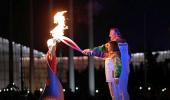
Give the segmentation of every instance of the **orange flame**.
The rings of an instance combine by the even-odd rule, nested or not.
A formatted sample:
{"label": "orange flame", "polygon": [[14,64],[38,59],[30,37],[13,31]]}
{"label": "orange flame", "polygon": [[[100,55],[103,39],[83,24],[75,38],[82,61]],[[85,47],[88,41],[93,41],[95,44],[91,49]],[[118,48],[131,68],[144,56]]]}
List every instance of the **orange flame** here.
{"label": "orange flame", "polygon": [[62,15],[68,11],[62,11],[57,13],[56,13],[54,17],[54,23],[57,24],[59,24],[51,31],[49,32],[52,34],[53,38],[58,39],[59,37],[64,35],[64,30],[67,29],[67,26],[65,26],[65,17]]}
{"label": "orange flame", "polygon": [[60,42],[61,41],[65,44],[73,48],[74,49],[78,50],[78,51],[82,52],[82,51],[76,43],[69,38],[64,36],[64,30],[68,28],[65,24],[65,17],[62,15],[68,11],[62,11],[57,13],[56,13],[54,17],[54,23],[58,25],[52,30],[50,32],[53,38],[48,40],[47,43],[48,47],[56,45],[56,42]]}
{"label": "orange flame", "polygon": [[[57,41],[58,40],[59,41],[62,35],[63,37],[64,33],[64,30],[67,29],[67,26],[65,26],[65,17],[62,15],[68,11],[62,11],[57,13],[56,13],[54,17],[54,23],[58,25],[52,30],[50,32],[53,38],[53,39]],[[48,41],[53,41],[49,39],[47,42],[48,46],[53,45],[55,45],[53,43],[55,42],[50,42]]]}

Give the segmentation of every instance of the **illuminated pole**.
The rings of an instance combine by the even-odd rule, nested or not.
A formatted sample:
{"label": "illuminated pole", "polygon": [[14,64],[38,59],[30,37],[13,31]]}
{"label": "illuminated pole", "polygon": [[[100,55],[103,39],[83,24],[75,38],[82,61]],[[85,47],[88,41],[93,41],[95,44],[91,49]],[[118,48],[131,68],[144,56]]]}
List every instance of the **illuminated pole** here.
{"label": "illuminated pole", "polygon": [[13,29],[13,0],[9,0],[9,84],[12,84],[13,82],[13,48],[12,39],[13,35],[12,37]]}
{"label": "illuminated pole", "polygon": [[30,60],[29,73],[29,88],[31,92],[32,90],[33,78],[33,74],[34,60],[33,47],[33,0],[30,0],[30,53],[29,57],[30,55]]}
{"label": "illuminated pole", "polygon": [[23,74],[23,61],[22,63],[23,58],[22,60],[23,54],[22,49],[22,45],[20,45],[20,62],[21,74],[20,72],[21,76],[21,91],[25,90],[24,89],[24,85]]}
{"label": "illuminated pole", "polygon": [[[75,80],[74,65],[74,61],[73,56],[74,58],[74,53],[72,48],[69,48],[69,61],[68,59],[69,63],[68,61],[69,65],[69,86],[72,92],[75,92]],[[73,0],[69,0],[69,16],[70,14],[69,19],[70,17],[69,31],[70,38],[73,39]]]}
{"label": "illuminated pole", "polygon": [[[89,48],[93,48],[93,7],[92,9],[93,5],[93,0],[89,0],[88,10],[88,14],[89,26],[88,24],[89,28],[88,26],[89,32]],[[94,96],[95,94],[95,81],[94,76],[95,78],[94,73],[94,63],[93,59],[94,61],[93,57],[89,57],[89,90],[91,95]]]}

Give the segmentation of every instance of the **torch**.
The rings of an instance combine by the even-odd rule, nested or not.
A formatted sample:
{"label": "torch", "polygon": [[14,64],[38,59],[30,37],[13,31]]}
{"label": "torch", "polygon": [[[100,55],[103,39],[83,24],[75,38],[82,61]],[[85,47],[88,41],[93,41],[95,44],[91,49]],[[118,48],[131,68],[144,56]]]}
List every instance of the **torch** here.
{"label": "torch", "polygon": [[58,25],[52,30],[50,32],[53,38],[49,39],[47,42],[48,47],[55,45],[56,45],[57,42],[62,42],[67,45],[76,50],[82,53],[82,51],[78,45],[72,40],[69,38],[65,36],[64,35],[64,30],[69,28],[65,25],[65,18],[63,14],[67,12],[68,11],[63,11],[56,13],[54,17],[54,23]]}

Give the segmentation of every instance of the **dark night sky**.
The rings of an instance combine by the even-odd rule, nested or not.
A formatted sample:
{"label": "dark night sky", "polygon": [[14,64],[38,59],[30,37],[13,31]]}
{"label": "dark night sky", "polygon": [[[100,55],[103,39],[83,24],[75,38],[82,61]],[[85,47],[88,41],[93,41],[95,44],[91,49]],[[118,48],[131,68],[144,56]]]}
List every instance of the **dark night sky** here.
{"label": "dark night sky", "polygon": [[[154,0],[94,0],[93,6],[94,16],[94,45],[96,46],[102,44],[108,40],[108,34],[110,26],[117,26],[120,30],[122,34],[128,42],[133,53],[134,52],[141,52],[148,49],[155,50],[153,51],[160,50],[165,50],[170,49],[170,17],[169,8],[170,10],[169,2],[165,2],[164,0],[161,0],[161,3]],[[12,17],[8,17],[10,16],[9,9],[10,7],[8,2],[12,0],[0,0],[0,36],[5,38],[9,38],[10,25],[12,25],[12,33],[13,40],[19,43],[29,46],[29,37],[30,32],[29,27],[30,25],[29,0],[13,0],[12,13]],[[54,17],[50,17],[49,8],[49,0],[33,0],[33,9],[34,20],[33,24],[34,32],[34,48],[40,51],[46,52],[47,50],[46,42],[50,37],[49,31],[53,28],[52,21]],[[87,17],[88,13],[87,10],[88,0],[74,0],[74,6],[73,4],[74,14],[74,41],[83,49],[88,47],[88,21]],[[53,5],[53,9],[51,10],[52,16],[56,12],[62,10],[68,10],[68,0],[54,0]],[[12,19],[12,24],[9,22],[10,18]],[[61,48],[68,48],[62,45]],[[67,22],[71,21],[67,17]],[[65,16],[68,17],[69,11]],[[70,34],[67,32],[66,30],[66,34]]]}

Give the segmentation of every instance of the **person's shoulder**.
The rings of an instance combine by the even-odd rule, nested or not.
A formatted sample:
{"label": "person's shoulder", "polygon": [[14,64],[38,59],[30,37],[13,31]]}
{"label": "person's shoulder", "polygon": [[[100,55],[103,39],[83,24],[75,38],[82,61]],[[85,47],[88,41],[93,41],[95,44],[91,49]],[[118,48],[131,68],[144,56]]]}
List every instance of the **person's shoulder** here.
{"label": "person's shoulder", "polygon": [[127,46],[128,44],[126,40],[124,39],[120,39],[118,42],[119,45],[122,46]]}

